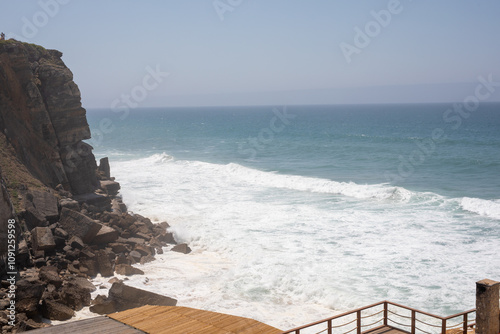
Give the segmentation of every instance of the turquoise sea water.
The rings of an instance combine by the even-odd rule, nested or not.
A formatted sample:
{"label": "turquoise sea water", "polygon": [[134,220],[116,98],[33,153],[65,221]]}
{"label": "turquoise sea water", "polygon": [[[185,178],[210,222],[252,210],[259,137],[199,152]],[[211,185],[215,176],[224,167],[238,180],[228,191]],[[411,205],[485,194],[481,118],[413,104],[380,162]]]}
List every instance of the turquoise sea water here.
{"label": "turquoise sea water", "polygon": [[[456,112],[451,104],[418,104],[412,105],[284,106],[133,109],[129,111],[87,110],[93,138],[90,142],[97,157],[109,156],[113,174],[121,184],[123,197],[131,210],[161,220],[169,220],[178,239],[189,242],[193,250],[188,260],[172,259],[150,268],[145,274],[156,283],[150,288],[171,293],[175,289],[180,304],[253,317],[284,329],[339,311],[386,299],[443,315],[474,308],[475,281],[485,278],[499,279],[500,273],[500,127],[500,104],[482,104],[477,110]],[[184,277],[182,281],[175,280],[175,273]]]}

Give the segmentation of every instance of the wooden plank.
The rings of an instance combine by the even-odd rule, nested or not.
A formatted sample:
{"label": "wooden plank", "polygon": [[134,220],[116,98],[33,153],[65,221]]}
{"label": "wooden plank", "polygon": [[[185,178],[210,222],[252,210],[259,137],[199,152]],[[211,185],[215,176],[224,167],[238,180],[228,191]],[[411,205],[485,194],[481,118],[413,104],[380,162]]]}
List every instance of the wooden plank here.
{"label": "wooden plank", "polygon": [[30,331],[30,333],[39,334],[54,334],[67,333],[90,334],[99,334],[103,333],[110,334],[143,334],[144,332],[131,327],[121,322],[102,316],[93,318],[70,322],[63,324]]}
{"label": "wooden plank", "polygon": [[108,317],[125,323],[131,326],[152,334],[161,334],[165,333],[172,334],[183,333],[223,334],[242,333],[251,334],[255,333],[264,334],[281,334],[283,331],[251,319],[214,312],[194,309],[185,307],[163,306],[144,306],[139,308],[107,315]]}

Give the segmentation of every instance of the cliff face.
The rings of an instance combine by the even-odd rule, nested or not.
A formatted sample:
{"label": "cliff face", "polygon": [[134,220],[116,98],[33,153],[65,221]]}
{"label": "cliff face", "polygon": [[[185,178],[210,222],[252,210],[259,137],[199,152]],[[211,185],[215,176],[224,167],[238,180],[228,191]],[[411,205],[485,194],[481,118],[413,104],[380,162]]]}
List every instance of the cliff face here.
{"label": "cliff face", "polygon": [[9,40],[0,42],[0,130],[14,149],[17,157],[27,168],[31,174],[48,186],[53,188],[60,184],[67,190],[77,194],[93,192],[99,185],[95,172],[97,166],[90,146],[81,140],[90,139],[90,131],[86,119],[86,112],[81,105],[80,91],[74,82],[72,73],[61,60],[62,53],[55,50],[47,50],[39,46]]}

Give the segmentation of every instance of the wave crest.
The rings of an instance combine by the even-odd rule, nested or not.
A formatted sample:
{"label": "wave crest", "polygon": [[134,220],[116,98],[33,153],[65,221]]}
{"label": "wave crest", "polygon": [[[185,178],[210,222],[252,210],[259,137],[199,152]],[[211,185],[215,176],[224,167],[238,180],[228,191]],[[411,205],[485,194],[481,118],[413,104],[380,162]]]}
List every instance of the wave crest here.
{"label": "wave crest", "polygon": [[478,214],[482,216],[485,216],[496,219],[500,219],[500,200],[488,200],[476,198],[463,197],[460,203],[460,207],[464,210]]}

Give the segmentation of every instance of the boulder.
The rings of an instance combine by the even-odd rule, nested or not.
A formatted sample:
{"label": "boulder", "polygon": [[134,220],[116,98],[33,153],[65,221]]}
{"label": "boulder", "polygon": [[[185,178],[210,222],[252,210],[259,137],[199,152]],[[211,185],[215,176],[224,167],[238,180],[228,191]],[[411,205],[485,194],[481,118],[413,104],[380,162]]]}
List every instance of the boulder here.
{"label": "boulder", "polygon": [[136,275],[143,275],[144,273],[143,271],[128,264],[117,264],[115,267],[115,272],[118,274],[127,276]]}
{"label": "boulder", "polygon": [[76,211],[79,211],[80,207],[78,202],[72,199],[68,198],[64,198],[59,201],[59,206],[60,204],[61,208],[65,208]]}
{"label": "boulder", "polygon": [[81,310],[85,306],[90,306],[91,296],[90,291],[84,287],[71,281],[66,284],[63,287],[60,294],[61,298],[61,302],[65,305],[69,306],[72,309],[76,311]]}
{"label": "boulder", "polygon": [[145,240],[141,238],[127,238],[129,239],[125,239],[125,243],[129,244],[135,247],[138,244],[144,244],[145,242]]}
{"label": "boulder", "polygon": [[18,252],[16,258],[16,263],[17,263],[19,267],[26,267],[30,259],[30,255],[29,250],[27,243],[23,238],[19,243],[18,246]]}
{"label": "boulder", "polygon": [[142,257],[141,257],[140,261],[140,265],[141,263],[142,265],[146,263],[151,262],[155,260],[155,257],[152,255],[147,255]]}
{"label": "boulder", "polygon": [[51,284],[58,288],[62,285],[63,281],[59,275],[57,267],[53,266],[45,266],[40,269],[39,274],[39,279],[49,284]]}
{"label": "boulder", "polygon": [[109,258],[108,253],[104,250],[99,250],[96,254],[96,258],[97,264],[99,268],[99,271],[103,277],[108,277],[113,276],[114,272],[113,269],[113,265]]}
{"label": "boulder", "polygon": [[48,221],[52,223],[56,222],[59,216],[58,203],[57,199],[54,195],[49,192],[43,191],[31,190],[27,196],[31,201],[33,205],[36,209],[41,215],[43,217]]}
{"label": "boulder", "polygon": [[118,312],[121,311],[146,305],[170,306],[174,306],[177,304],[177,300],[171,298],[147,291],[131,287],[119,282],[113,284],[109,292],[109,298],[114,301]]}
{"label": "boulder", "polygon": [[89,193],[85,194],[79,195],[73,197],[73,199],[77,200],[79,204],[81,204],[85,203],[89,205],[93,205],[100,208],[110,210],[111,208],[111,200],[109,196],[95,193]]}
{"label": "boulder", "polygon": [[80,267],[78,268],[79,272],[83,273],[89,276],[96,276],[98,273],[98,266],[96,261],[92,258],[86,258],[80,260]]}
{"label": "boulder", "polygon": [[112,214],[119,215],[126,212],[127,210],[126,206],[119,199],[115,198],[113,200],[112,198],[111,204]]}
{"label": "boulder", "polygon": [[31,231],[33,247],[35,251],[42,250],[44,251],[54,249],[56,245],[52,232],[49,227],[36,227]]}
{"label": "boulder", "polygon": [[136,244],[134,248],[134,250],[138,252],[143,256],[150,255],[154,255],[155,253],[154,249],[153,247],[141,244]]}
{"label": "boulder", "polygon": [[179,244],[175,246],[170,250],[172,251],[179,252],[185,254],[189,254],[191,251],[190,247],[187,244],[183,243],[184,244]]}
{"label": "boulder", "polygon": [[33,228],[41,226],[43,227],[48,226],[48,222],[45,218],[45,217],[40,214],[32,204],[31,202],[25,204],[25,211],[21,214],[24,219],[26,223],[27,229],[31,231]]}
{"label": "boulder", "polygon": [[110,174],[110,168],[109,161],[108,157],[103,157],[105,158],[101,158],[99,164],[98,169],[99,173],[100,171],[104,177],[109,179],[111,177]]}
{"label": "boulder", "polygon": [[170,244],[177,244],[177,243],[174,238],[173,233],[164,231],[156,237],[159,241],[164,242]]}
{"label": "boulder", "polygon": [[78,286],[78,289],[83,290],[90,292],[94,292],[97,288],[87,279],[82,277],[70,277],[68,280],[70,283],[76,286]]}
{"label": "boulder", "polygon": [[52,300],[44,300],[42,303],[42,315],[46,318],[52,320],[57,320],[62,321],[67,320],[73,317],[74,313],[73,309],[72,309],[67,306]]}
{"label": "boulder", "polygon": [[100,181],[101,189],[102,189],[109,195],[117,195],[120,188],[120,184],[119,183],[115,181],[106,180],[104,181]]}
{"label": "boulder", "polygon": [[68,245],[72,247],[74,249],[82,250],[85,246],[85,244],[82,240],[82,239],[77,236],[72,236],[68,242]]}
{"label": "boulder", "polygon": [[130,246],[124,243],[109,243],[108,246],[111,247],[112,251],[116,253],[121,253],[130,251]]}
{"label": "boulder", "polygon": [[61,237],[59,238],[67,239],[69,235],[66,231],[62,229],[57,227],[58,228],[55,228],[53,232],[54,236]]}
{"label": "boulder", "polygon": [[129,258],[130,256],[135,262],[139,262],[142,256],[139,252],[135,251],[131,251],[129,254]]}
{"label": "boulder", "polygon": [[119,236],[119,232],[116,230],[108,226],[104,225],[101,224],[101,228],[95,237],[92,241],[93,244],[106,244],[111,243],[117,240]]}
{"label": "boulder", "polygon": [[102,295],[98,295],[92,302],[92,306],[89,307],[90,311],[101,315],[108,314],[116,312],[115,302],[112,300]]}
{"label": "boulder", "polygon": [[45,285],[41,281],[30,279],[23,279],[16,282],[16,311],[19,313],[25,313],[32,314],[37,312],[39,301],[45,289]]}
{"label": "boulder", "polygon": [[61,212],[60,223],[61,227],[72,236],[76,236],[82,239],[83,242],[88,243],[96,236],[102,226],[93,220],[79,212],[75,211],[65,208],[63,208]]}

